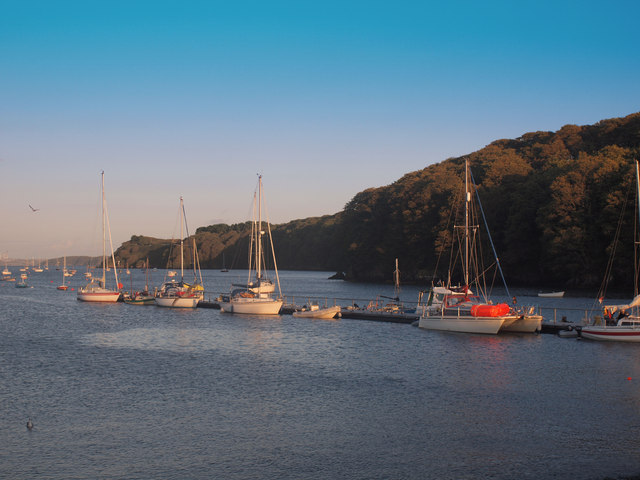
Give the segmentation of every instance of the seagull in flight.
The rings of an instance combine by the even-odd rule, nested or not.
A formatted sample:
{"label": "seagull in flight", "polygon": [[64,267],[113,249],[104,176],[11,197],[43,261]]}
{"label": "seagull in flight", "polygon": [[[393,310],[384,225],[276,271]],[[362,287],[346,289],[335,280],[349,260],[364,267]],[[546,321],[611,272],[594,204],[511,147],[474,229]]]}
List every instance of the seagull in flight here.
{"label": "seagull in flight", "polygon": [[35,208],[33,207],[29,204],[30,209],[34,212],[36,212],[40,210],[39,208]]}

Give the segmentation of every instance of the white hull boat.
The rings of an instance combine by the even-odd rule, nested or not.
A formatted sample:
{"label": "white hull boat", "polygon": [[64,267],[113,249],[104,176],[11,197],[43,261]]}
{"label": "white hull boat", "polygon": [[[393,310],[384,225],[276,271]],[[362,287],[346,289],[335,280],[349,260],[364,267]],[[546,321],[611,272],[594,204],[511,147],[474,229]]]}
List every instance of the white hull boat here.
{"label": "white hull boat", "polygon": [[[104,188],[104,172],[101,172],[101,179],[102,207],[102,223],[103,243],[102,266],[102,275],[101,279],[91,279],[89,283],[84,287],[78,289],[77,294],[77,300],[85,302],[110,303],[116,303],[120,298],[122,292],[106,288],[106,270],[107,265],[106,244],[106,233],[108,229],[111,252],[111,259],[115,265],[115,260],[111,235],[107,212],[106,200]],[[120,288],[116,269],[114,269],[115,285]],[[62,276],[66,275],[65,271]]]}
{"label": "white hull boat", "polygon": [[94,287],[87,286],[78,290],[77,296],[77,300],[87,302],[92,302],[113,303],[118,302],[121,295],[120,292],[116,292],[96,286]]}
{"label": "white hull boat", "polygon": [[191,297],[192,298],[184,297],[179,297],[156,297],[155,300],[156,305],[163,307],[178,308],[196,308],[201,298]]}
{"label": "white hull boat", "polygon": [[263,278],[259,281],[254,283],[249,283],[247,286],[249,291],[256,294],[267,293],[275,293],[275,284],[269,279]]}
{"label": "white hull boat", "polygon": [[[263,209],[262,176],[258,175],[258,188],[254,195],[254,202],[251,238],[249,249],[249,277],[246,284],[241,285],[242,288],[232,291],[230,295],[224,296],[220,306],[222,312],[255,315],[278,315],[283,303],[270,228],[268,218],[266,222],[266,233],[263,229],[262,213]],[[275,290],[275,285],[263,275],[265,259],[263,243],[263,237],[267,232],[271,249],[279,296],[275,299],[272,295]],[[255,271],[255,279],[251,281],[251,276]]]}
{"label": "white hull boat", "polygon": [[562,298],[566,292],[562,291],[558,291],[556,292],[540,292],[538,293],[538,297],[549,298]]}
{"label": "white hull boat", "polygon": [[[581,337],[589,340],[606,341],[631,342],[635,343],[640,342],[640,294],[636,291],[635,296],[629,304],[621,305],[608,305],[603,307],[603,317],[595,317],[593,324],[581,327],[580,332]],[[637,198],[638,205],[640,205],[640,164],[636,159],[636,176]],[[603,296],[598,295],[601,303],[603,299]],[[639,265],[635,265],[636,272]],[[613,314],[617,314],[615,320]],[[620,224],[617,230],[620,231]],[[633,234],[637,235],[638,231]]]}
{"label": "white hull boat", "polygon": [[[472,209],[470,205],[472,194],[470,187],[470,173],[468,164],[465,160],[465,191],[464,216],[465,220],[464,229],[460,229],[464,236],[460,243],[461,247],[462,273],[464,282],[462,288],[442,288],[436,292],[437,286],[433,288],[418,324],[421,329],[480,334],[497,334],[503,327],[507,328],[515,324],[518,316],[506,303],[494,304],[483,294],[484,299],[470,293],[469,287],[474,276],[471,271],[474,268],[481,271],[476,263],[472,262],[474,247],[471,240],[470,231],[476,229],[470,224]],[[481,284],[475,280],[476,287]],[[475,272],[475,277],[479,276],[479,272]],[[450,273],[454,267],[450,265]]]}
{"label": "white hull boat", "polygon": [[[180,248],[180,258],[181,266],[180,271],[181,279],[178,283],[173,279],[170,281],[165,281],[155,296],[155,304],[160,307],[177,308],[197,308],[199,301],[204,300],[204,290],[197,252],[195,237],[193,240],[193,270],[194,279],[192,284],[184,283],[184,245],[183,236],[185,226],[187,238],[189,235],[184,208],[183,198],[180,196],[180,223],[181,227]],[[175,272],[169,271],[167,276],[171,277],[175,277]]]}
{"label": "white hull boat", "polygon": [[307,310],[302,310],[293,312],[293,316],[299,318],[309,318],[328,319],[332,319],[340,316],[341,312],[341,307],[337,306],[321,308],[317,305],[313,305]]}
{"label": "white hull boat", "polygon": [[581,327],[580,337],[592,340],[607,341],[630,342],[640,342],[640,318],[622,318],[614,325],[593,325]]}
{"label": "white hull boat", "polygon": [[503,325],[500,331],[504,332],[527,333],[533,333],[541,331],[543,317],[540,315],[522,315],[516,317],[515,321],[508,324]]}
{"label": "white hull boat", "polygon": [[234,296],[226,301],[220,302],[221,312],[254,315],[275,315],[279,314],[283,301],[279,299],[273,299],[267,296],[261,298],[260,296],[254,297],[244,297]]}
{"label": "white hull boat", "polygon": [[505,321],[504,317],[480,317],[440,315],[442,316],[424,316],[420,318],[418,326],[424,329],[466,333],[489,334],[497,334]]}

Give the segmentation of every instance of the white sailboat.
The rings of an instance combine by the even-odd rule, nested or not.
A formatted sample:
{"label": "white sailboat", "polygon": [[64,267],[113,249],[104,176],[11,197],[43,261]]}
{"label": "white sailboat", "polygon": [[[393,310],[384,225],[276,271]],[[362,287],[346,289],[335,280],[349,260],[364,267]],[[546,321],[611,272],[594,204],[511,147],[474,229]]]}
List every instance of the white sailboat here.
{"label": "white sailboat", "polygon": [[38,262],[38,266],[37,267],[33,266],[33,271],[38,273],[42,273],[44,270],[41,266],[41,261],[39,258]]}
{"label": "white sailboat", "polygon": [[468,162],[465,161],[465,221],[463,233],[463,239],[464,251],[462,257],[462,270],[464,285],[462,291],[444,295],[441,304],[436,308],[425,308],[419,320],[419,327],[425,329],[467,333],[496,334],[502,329],[514,324],[520,317],[505,303],[493,304],[486,298],[481,299],[478,295],[474,295],[468,290],[471,283],[471,264],[472,248],[470,231],[478,228],[474,225],[470,225],[470,205],[472,197],[470,187]]}
{"label": "white sailboat", "polygon": [[62,285],[57,286],[57,290],[59,290],[66,291],[68,288],[68,286],[65,281],[66,279],[66,256],[64,256],[63,265],[64,263],[63,270],[62,281]]}
{"label": "white sailboat", "polygon": [[115,281],[116,289],[108,289],[106,285],[106,269],[107,265],[106,244],[106,233],[109,232],[109,240],[111,251],[111,258],[115,265],[115,260],[114,255],[107,209],[105,192],[104,187],[104,170],[101,174],[102,215],[103,248],[102,259],[102,275],[100,279],[93,279],[84,287],[77,290],[77,299],[81,301],[90,302],[113,303],[117,302],[120,298],[121,292],[117,289],[121,288],[119,283],[116,269],[114,269]]}
{"label": "white sailboat", "polygon": [[194,278],[191,284],[184,282],[184,229],[186,228],[187,238],[189,235],[184,207],[183,198],[180,196],[180,226],[181,230],[180,241],[180,282],[176,281],[173,277],[171,281],[166,281],[163,283],[155,297],[155,304],[162,307],[181,308],[193,308],[197,307],[199,301],[204,300],[204,290],[197,252],[195,238],[193,240],[193,270]]}
{"label": "white sailboat", "polygon": [[[637,286],[634,299],[628,304],[620,305],[608,305],[603,308],[603,317],[596,317],[591,325],[583,326],[580,331],[580,336],[591,340],[608,341],[640,342],[640,297]],[[638,160],[636,160],[636,176],[637,198],[638,203],[640,206],[640,166]],[[599,294],[599,299],[604,297]],[[605,276],[609,277],[609,271]],[[638,245],[637,240],[634,244]],[[638,231],[633,234],[637,235]]]}
{"label": "white sailboat", "polygon": [[[221,312],[262,315],[278,315],[283,303],[269,222],[265,222],[268,231],[263,231],[262,211],[263,207],[262,176],[258,174],[258,185],[257,190],[254,194],[254,210],[251,239],[249,251],[249,275],[246,285],[232,291],[230,295],[222,296],[220,304]],[[276,286],[271,282],[267,282],[263,275],[264,259],[263,237],[267,232],[273,258],[278,292],[278,298],[272,297]],[[251,278],[255,271],[255,279]]]}

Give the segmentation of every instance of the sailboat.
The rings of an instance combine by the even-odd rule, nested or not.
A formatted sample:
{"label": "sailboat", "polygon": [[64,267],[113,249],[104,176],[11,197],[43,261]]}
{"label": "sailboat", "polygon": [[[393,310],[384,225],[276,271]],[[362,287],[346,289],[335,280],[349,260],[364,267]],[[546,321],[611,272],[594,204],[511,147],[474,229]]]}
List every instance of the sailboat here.
{"label": "sailboat", "polygon": [[147,257],[146,261],[145,278],[145,286],[143,291],[133,292],[133,288],[131,288],[132,292],[130,295],[124,295],[124,302],[128,304],[135,305],[151,305],[155,304],[155,299],[154,295],[149,292],[149,262]]}
{"label": "sailboat", "polygon": [[2,275],[5,277],[11,276],[11,272],[8,268],[8,263],[9,262],[5,261],[5,266],[2,272]]}
{"label": "sailboat", "polygon": [[57,286],[57,290],[67,291],[68,287],[65,282],[66,278],[66,256],[64,256],[64,262],[62,280],[62,285]]}
{"label": "sailboat", "polygon": [[[497,334],[501,329],[505,329],[528,316],[524,313],[520,314],[516,312],[506,303],[494,304],[485,296],[481,299],[478,295],[474,295],[468,290],[472,282],[471,273],[471,266],[476,263],[472,258],[474,254],[471,238],[471,231],[476,231],[478,227],[470,224],[471,218],[470,206],[472,195],[470,187],[470,172],[467,160],[465,163],[465,223],[463,229],[462,276],[463,274],[464,287],[455,293],[444,294],[442,301],[436,308],[425,308],[419,320],[419,327],[424,329],[457,332],[488,334]],[[538,316],[535,321],[541,323],[542,318]]]}
{"label": "sailboat", "polygon": [[20,281],[15,284],[15,287],[18,288],[29,288],[29,286],[26,281],[28,277],[26,273],[22,273],[20,276]]}
{"label": "sailboat", "polygon": [[204,290],[197,252],[195,238],[193,238],[193,273],[194,277],[193,281],[190,285],[184,281],[184,228],[186,228],[187,239],[189,235],[187,226],[183,198],[180,196],[180,226],[181,230],[180,249],[180,281],[177,283],[173,277],[171,281],[166,281],[163,283],[155,297],[155,304],[162,307],[185,308],[193,308],[197,307],[199,301],[204,300]]}
{"label": "sailboat", "polygon": [[[119,290],[109,289],[106,286],[106,270],[107,266],[106,243],[106,233],[109,232],[109,240],[111,251],[111,258],[115,265],[115,261],[109,223],[104,185],[104,171],[101,171],[102,220],[103,245],[102,260],[102,276],[98,279],[92,278],[88,284],[77,291],[77,299],[80,301],[90,302],[113,303],[117,302],[120,298],[121,294]],[[114,268],[115,284],[118,289],[122,287],[118,280],[117,270]]]}
{"label": "sailboat", "polygon": [[38,273],[42,273],[44,270],[41,266],[41,261],[39,258],[38,262],[38,266],[36,268],[34,265],[33,270],[33,271]]}
{"label": "sailboat", "polygon": [[341,310],[341,314],[342,318],[347,318],[368,320],[387,321],[397,323],[412,323],[420,319],[414,310],[406,309],[400,299],[400,272],[398,266],[398,260],[396,257],[395,262],[395,270],[393,271],[394,293],[393,297],[382,295],[378,295],[374,301],[370,301],[365,307],[349,306]]}
{"label": "sailboat", "polygon": [[[254,210],[250,245],[249,250],[249,276],[246,284],[232,291],[230,295],[221,296],[220,306],[222,312],[263,315],[278,315],[283,303],[270,228],[268,220],[265,222],[267,231],[263,231],[262,211],[263,207],[262,176],[258,174],[258,181],[257,192],[254,192]],[[273,298],[272,294],[275,290],[275,284],[263,277],[264,259],[263,236],[268,233],[278,289],[278,298]],[[255,273],[255,279],[251,278]]]}
{"label": "sailboat", "polygon": [[[636,285],[634,298],[629,304],[619,305],[608,305],[603,307],[603,317],[596,317],[591,325],[581,327],[580,333],[580,337],[592,340],[609,341],[640,342],[640,296],[638,293],[638,286]],[[636,179],[638,210],[640,215],[640,166],[638,160],[636,160]],[[603,292],[599,292],[599,299],[603,298]],[[609,278],[609,271],[604,277]],[[635,271],[638,271],[637,264]],[[635,236],[639,233],[635,231]],[[639,245],[636,240],[635,245]]]}

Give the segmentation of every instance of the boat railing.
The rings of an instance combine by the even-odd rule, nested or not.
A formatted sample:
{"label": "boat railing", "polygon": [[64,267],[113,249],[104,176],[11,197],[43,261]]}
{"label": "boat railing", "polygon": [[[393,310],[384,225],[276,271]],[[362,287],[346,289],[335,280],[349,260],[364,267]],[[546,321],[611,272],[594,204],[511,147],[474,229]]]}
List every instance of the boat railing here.
{"label": "boat railing", "polygon": [[595,315],[594,310],[588,309],[557,307],[538,307],[539,314],[543,316],[545,322],[554,324],[565,323],[586,324],[590,323],[591,318]]}

